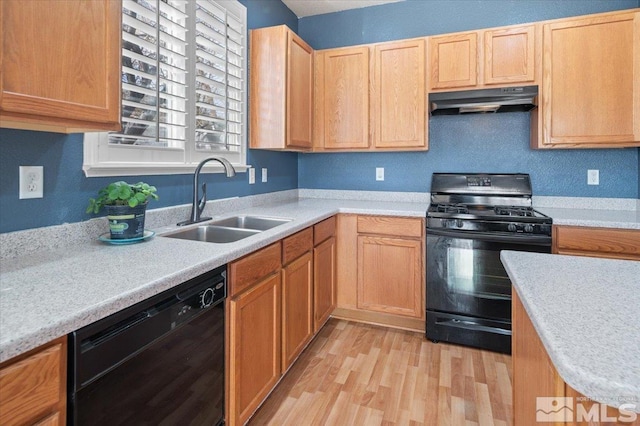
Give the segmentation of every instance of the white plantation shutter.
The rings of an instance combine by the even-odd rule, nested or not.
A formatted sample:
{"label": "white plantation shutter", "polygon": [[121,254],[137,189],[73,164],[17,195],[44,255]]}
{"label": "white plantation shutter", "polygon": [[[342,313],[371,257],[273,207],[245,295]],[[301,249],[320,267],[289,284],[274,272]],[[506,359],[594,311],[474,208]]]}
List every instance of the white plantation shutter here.
{"label": "white plantation shutter", "polygon": [[246,162],[246,8],[236,0],[123,0],[122,33],[122,131],[103,134],[99,137],[85,136],[85,173],[89,176],[115,175],[114,170],[133,169],[126,172],[141,174],[162,173],[183,173],[187,166],[212,155],[223,156],[241,168]]}
{"label": "white plantation shutter", "polygon": [[180,148],[184,146],[186,121],[186,77],[187,73],[186,62],[186,1],[124,0],[123,4],[122,93],[122,118],[123,128],[121,132],[109,134],[109,142],[113,144],[123,144]]}
{"label": "white plantation shutter", "polygon": [[243,84],[242,56],[243,52],[242,43],[245,29],[240,19],[211,1],[199,1],[197,3],[196,18],[196,148],[202,150],[223,150],[238,151],[241,144]]}

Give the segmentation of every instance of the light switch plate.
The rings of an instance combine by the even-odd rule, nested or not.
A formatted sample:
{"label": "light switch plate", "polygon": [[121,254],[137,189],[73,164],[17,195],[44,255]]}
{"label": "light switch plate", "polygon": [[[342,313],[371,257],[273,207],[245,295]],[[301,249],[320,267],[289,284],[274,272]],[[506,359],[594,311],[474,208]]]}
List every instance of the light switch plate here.
{"label": "light switch plate", "polygon": [[43,198],[43,166],[19,166],[19,199],[24,199]]}
{"label": "light switch plate", "polygon": [[384,168],[382,167],[377,167],[376,170],[376,181],[384,181]]}
{"label": "light switch plate", "polygon": [[264,184],[265,181],[266,183],[268,179],[267,174],[267,168],[262,168],[261,171],[261,180]]}
{"label": "light switch plate", "polygon": [[248,169],[249,183],[250,184],[255,184],[255,167],[254,169],[253,167]]}

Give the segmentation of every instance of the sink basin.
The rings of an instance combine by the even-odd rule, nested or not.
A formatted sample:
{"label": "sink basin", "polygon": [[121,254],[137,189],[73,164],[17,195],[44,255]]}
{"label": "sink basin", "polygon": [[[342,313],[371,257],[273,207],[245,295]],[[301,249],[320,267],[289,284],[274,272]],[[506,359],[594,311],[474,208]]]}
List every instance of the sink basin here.
{"label": "sink basin", "polygon": [[233,228],[209,225],[205,225],[165,235],[165,237],[197,241],[217,243],[228,243],[240,240],[247,237],[260,233],[260,230],[250,229]]}
{"label": "sink basin", "polygon": [[290,222],[292,219],[254,216],[236,216],[212,222],[209,223],[211,225],[221,226],[242,229],[249,229],[262,231],[270,229],[276,226]]}

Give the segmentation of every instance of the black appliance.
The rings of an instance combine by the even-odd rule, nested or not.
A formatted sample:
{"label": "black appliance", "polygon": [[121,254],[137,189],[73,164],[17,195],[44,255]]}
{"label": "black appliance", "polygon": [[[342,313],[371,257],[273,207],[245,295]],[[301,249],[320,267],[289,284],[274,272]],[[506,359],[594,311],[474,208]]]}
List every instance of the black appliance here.
{"label": "black appliance", "polygon": [[452,115],[472,113],[488,113],[522,111],[529,111],[537,107],[538,86],[521,86],[517,87],[495,88],[470,90],[447,92],[437,92],[429,94],[429,110],[431,115]]}
{"label": "black appliance", "polygon": [[224,425],[224,390],[225,386],[224,343],[224,300],[227,294],[226,267],[221,267],[74,332],[69,335],[69,366],[68,421],[69,425]]}
{"label": "black appliance", "polygon": [[431,202],[426,215],[426,337],[434,341],[442,341],[476,347],[504,353],[511,353],[511,283],[500,259],[500,250],[513,250],[550,253],[552,219],[533,209],[531,181],[528,174],[471,174],[433,173],[431,185]]}

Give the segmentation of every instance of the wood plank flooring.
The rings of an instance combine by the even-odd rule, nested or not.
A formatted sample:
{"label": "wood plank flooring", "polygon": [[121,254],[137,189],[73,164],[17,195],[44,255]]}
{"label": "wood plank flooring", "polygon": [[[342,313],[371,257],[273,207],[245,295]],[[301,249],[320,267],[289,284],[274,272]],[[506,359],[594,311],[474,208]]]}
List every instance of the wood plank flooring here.
{"label": "wood plank flooring", "polygon": [[511,356],[481,350],[427,341],[422,334],[335,319],[330,319],[251,420],[248,425],[404,425],[416,426],[493,425],[500,426],[512,424],[511,380]]}

